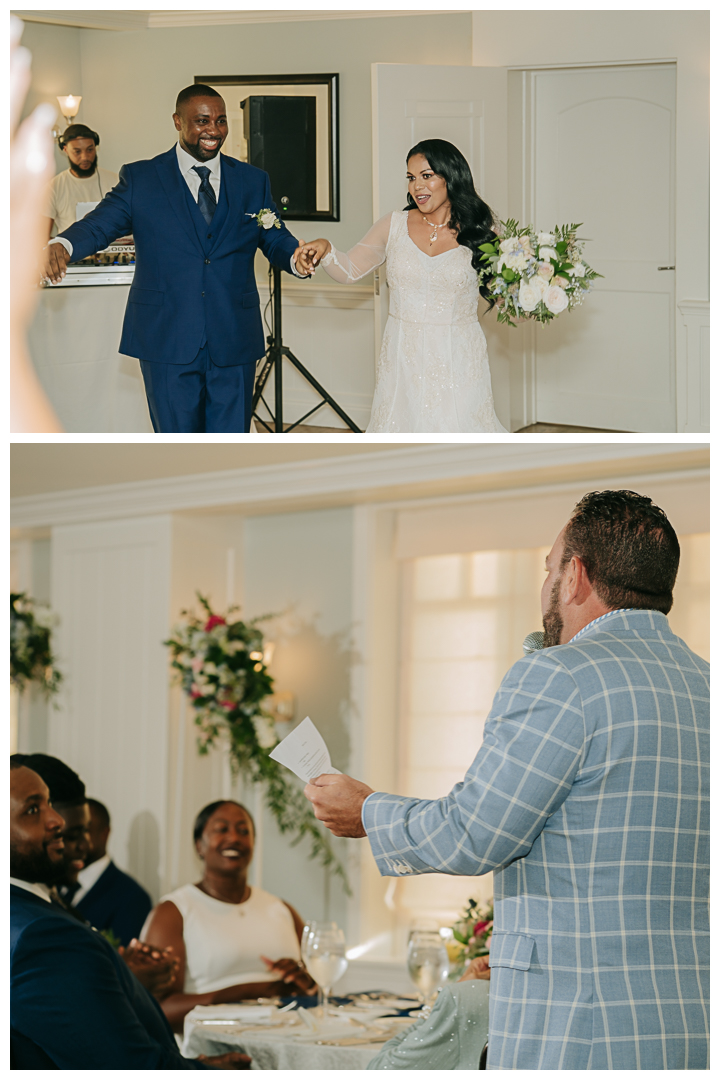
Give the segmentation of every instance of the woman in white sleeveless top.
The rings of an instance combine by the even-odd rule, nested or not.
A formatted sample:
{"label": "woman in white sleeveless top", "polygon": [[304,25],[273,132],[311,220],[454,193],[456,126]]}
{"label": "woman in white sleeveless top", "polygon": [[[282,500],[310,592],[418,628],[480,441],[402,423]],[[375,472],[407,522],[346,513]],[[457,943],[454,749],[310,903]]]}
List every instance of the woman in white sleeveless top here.
{"label": "woman in white sleeveless top", "polygon": [[204,808],[197,817],[194,830],[195,847],[205,866],[201,882],[186,885],[163,897],[150,914],[142,932],[143,939],[163,948],[171,945],[180,962],[172,990],[160,1003],[174,1031],[181,1032],[185,1015],[196,1005],[219,1004],[270,995],[315,992],[315,984],[301,964],[300,954],[303,920],[289,904],[254,886],[247,885],[247,872],[254,852],[254,823],[248,811],[235,801],[219,801]]}

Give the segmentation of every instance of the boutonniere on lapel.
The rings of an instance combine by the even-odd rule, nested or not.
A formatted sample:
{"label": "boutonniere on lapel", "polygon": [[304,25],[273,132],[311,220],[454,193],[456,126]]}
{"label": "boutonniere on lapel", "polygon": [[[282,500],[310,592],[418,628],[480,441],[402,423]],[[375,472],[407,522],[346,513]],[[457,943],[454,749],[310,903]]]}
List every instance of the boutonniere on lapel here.
{"label": "boutonniere on lapel", "polygon": [[258,226],[267,230],[272,227],[281,228],[281,225],[276,214],[268,208],[264,208],[253,214],[247,214],[245,215],[257,220]]}

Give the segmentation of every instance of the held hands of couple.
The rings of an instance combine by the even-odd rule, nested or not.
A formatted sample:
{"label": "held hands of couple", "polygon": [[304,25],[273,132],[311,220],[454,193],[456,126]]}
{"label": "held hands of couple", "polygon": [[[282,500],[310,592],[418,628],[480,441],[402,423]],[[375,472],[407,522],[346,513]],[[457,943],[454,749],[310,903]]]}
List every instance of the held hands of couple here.
{"label": "held hands of couple", "polygon": [[312,804],[315,817],[323,823],[336,836],[359,838],[367,835],[362,825],[362,807],[365,800],[374,791],[369,786],[345,774],[324,774],[309,782],[304,789],[304,794]]}
{"label": "held hands of couple", "polygon": [[331,248],[330,243],[324,239],[318,239],[307,243],[301,240],[294,256],[298,269],[303,271],[306,275],[313,275],[318,264]]}

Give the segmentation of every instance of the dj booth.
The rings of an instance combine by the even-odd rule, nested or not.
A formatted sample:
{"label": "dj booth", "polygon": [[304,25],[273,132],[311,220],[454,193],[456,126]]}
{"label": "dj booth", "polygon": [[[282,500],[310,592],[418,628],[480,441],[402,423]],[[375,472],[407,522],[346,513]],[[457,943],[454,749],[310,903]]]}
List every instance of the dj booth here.
{"label": "dj booth", "polygon": [[39,377],[63,427],[69,432],[152,432],[139,362],[118,352],[123,319],[129,291],[134,275],[135,248],[126,244],[116,244],[76,264],[70,264],[62,281],[57,284],[47,284],[40,288],[36,312],[28,334],[30,352]]}

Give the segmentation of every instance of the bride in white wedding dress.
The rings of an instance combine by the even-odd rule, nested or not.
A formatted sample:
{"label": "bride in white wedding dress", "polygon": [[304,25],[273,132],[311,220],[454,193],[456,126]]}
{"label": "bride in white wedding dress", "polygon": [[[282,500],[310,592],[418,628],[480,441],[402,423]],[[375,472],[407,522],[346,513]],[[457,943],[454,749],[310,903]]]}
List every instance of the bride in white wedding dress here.
{"label": "bride in white wedding dress", "polygon": [[386,261],[389,292],[389,313],[376,373],[376,384],[368,432],[506,432],[495,415],[485,337],[478,321],[478,246],[493,237],[491,211],[475,191],[470,167],[455,146],[443,140],[424,140],[408,152],[408,209],[389,213],[375,223],[365,237],[347,253],[340,252],[326,239],[313,240],[303,248],[336,282],[354,283]]}

